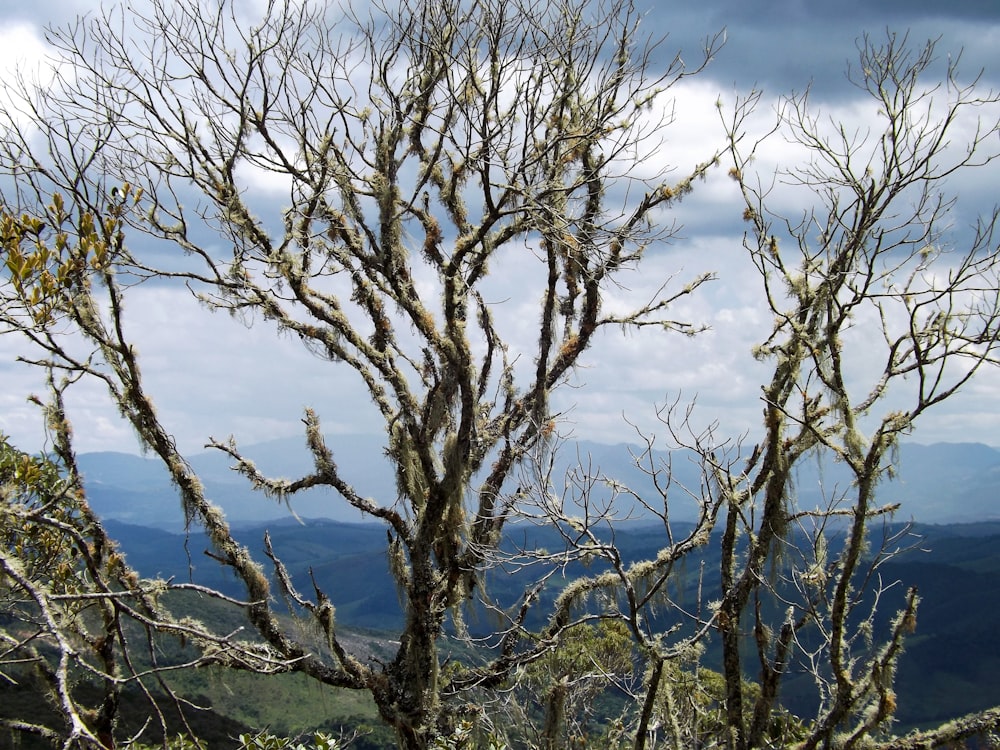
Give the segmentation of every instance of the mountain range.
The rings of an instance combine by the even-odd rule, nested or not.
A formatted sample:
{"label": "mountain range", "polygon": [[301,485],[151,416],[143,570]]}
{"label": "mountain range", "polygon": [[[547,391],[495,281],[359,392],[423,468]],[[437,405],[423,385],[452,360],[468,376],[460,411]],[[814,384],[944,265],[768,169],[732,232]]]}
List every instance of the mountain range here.
{"label": "mountain range", "polygon": [[[932,525],[916,524],[907,527],[908,548],[879,566],[880,580],[887,586],[872,631],[885,634],[907,588],[917,586],[921,597],[916,633],[909,638],[898,668],[896,687],[899,699],[896,732],[930,726],[1000,703],[1000,655],[995,646],[995,631],[1000,615],[1000,521],[971,524]],[[311,591],[314,584],[329,595],[337,613],[338,631],[356,633],[364,643],[397,638],[404,612],[387,564],[384,529],[380,525],[305,519],[302,523],[285,521],[241,525],[237,538],[261,558],[265,530],[299,590]],[[178,533],[108,521],[106,525],[129,561],[140,573],[207,585],[237,597],[245,595],[230,572],[202,553],[209,547],[200,532]],[[719,542],[713,538],[705,550],[680,569],[677,596],[693,602],[699,594],[709,600],[718,595],[718,581],[709,574],[702,590],[697,571],[717,569]],[[615,531],[615,544],[626,561],[652,557],[665,542],[662,524],[632,522]],[[781,693],[783,705],[797,715],[811,715],[816,698],[811,676],[797,667],[791,669]],[[490,599],[509,605],[530,585],[530,574],[496,572],[483,585]],[[558,580],[544,590],[526,626],[536,629],[560,588]],[[494,621],[486,614],[469,612],[467,622],[473,636]],[[557,541],[549,531],[532,529],[530,543],[541,545]],[[889,537],[901,532],[902,524],[885,529]],[[706,659],[711,662],[711,641]]]}
{"label": "mountain range", "polygon": [[[894,479],[884,481],[879,494],[881,502],[902,504],[896,519],[938,524],[1000,520],[1000,450],[979,443],[928,445],[907,443],[900,446]],[[139,525],[179,530],[185,524],[180,502],[165,469],[157,459],[121,453],[102,452],[82,454],[79,459],[92,506],[103,518]],[[213,450],[195,455],[190,462],[201,478],[211,500],[223,508],[231,522],[256,522],[290,517],[290,509],[300,516],[354,522],[366,520],[328,489],[314,488],[292,498],[289,508],[252,490],[247,480],[230,468],[233,462],[222,452]],[[395,480],[380,437],[369,435],[339,435],[328,438],[343,477],[361,494],[389,504],[396,498]],[[579,442],[564,444],[557,454],[557,476],[578,464],[627,486],[646,498],[658,497],[650,477],[638,468],[632,456],[638,449],[634,446]],[[310,471],[310,458],[302,439],[281,439],[245,447],[244,452],[266,476],[296,478]],[[825,499],[849,488],[850,482],[846,467],[827,460],[811,459],[802,462],[794,487],[803,508],[825,503]],[[679,521],[694,520],[695,505],[682,488],[699,488],[701,475],[691,456],[679,451],[657,451],[652,457],[655,465],[670,465],[674,490],[670,497],[670,517]]]}
{"label": "mountain range", "polygon": [[[1000,610],[1000,451],[981,444],[901,445],[895,478],[879,489],[882,502],[900,502],[903,506],[886,534],[891,536],[915,519],[906,532],[913,546],[879,567],[883,581],[897,581],[896,592],[917,585],[922,599],[916,634],[910,638],[898,671],[899,730],[931,724],[1000,702],[1000,684],[994,678],[1000,666],[993,636]],[[265,530],[296,583],[309,591],[314,583],[331,596],[341,626],[391,634],[399,629],[402,610],[386,561],[384,528],[344,511],[344,503],[330,493],[314,491],[291,502],[298,519],[286,508],[251,491],[246,480],[232,471],[224,454],[208,452],[191,459],[213,500],[224,507],[241,542],[259,555]],[[196,528],[185,530],[179,500],[160,464],[153,459],[114,453],[91,453],[79,457],[91,501],[130,562],[143,575],[189,580],[240,595],[231,573],[203,554],[208,542]],[[379,440],[369,435],[331,441],[339,467],[361,493],[382,499],[394,497],[394,481]],[[591,472],[610,476],[642,493],[655,493],[650,481],[629,456],[634,447],[580,443],[563,450],[561,468],[584,462]],[[265,474],[293,478],[309,471],[308,453],[298,440],[279,440],[249,447],[245,451]],[[850,488],[844,467],[812,460],[803,464],[792,489],[804,506]],[[664,543],[664,529],[638,519],[616,528],[615,541],[626,561],[652,557]],[[682,533],[685,507],[683,487],[698,488],[701,473],[684,454],[659,453],[654,459],[672,462],[671,518],[676,520],[675,533]],[[813,689],[803,676],[789,675],[782,698],[789,709],[807,715]],[[496,576],[483,584],[497,600],[515,601],[526,583],[515,575]],[[532,528],[530,543],[549,548],[551,530]],[[887,600],[877,628],[886,628],[896,604]],[[719,544],[711,542],[704,553],[707,569],[712,570]],[[559,593],[545,590],[539,610],[545,611],[544,600]],[[697,559],[688,566],[692,572],[700,568]]]}

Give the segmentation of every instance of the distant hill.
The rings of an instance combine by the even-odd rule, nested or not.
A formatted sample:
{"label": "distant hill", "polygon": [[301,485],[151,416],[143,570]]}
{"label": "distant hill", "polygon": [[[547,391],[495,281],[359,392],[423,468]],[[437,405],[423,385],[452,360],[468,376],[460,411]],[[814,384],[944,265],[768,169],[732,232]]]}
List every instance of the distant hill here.
{"label": "distant hill", "polygon": [[[900,447],[897,478],[880,487],[880,501],[902,503],[899,518],[939,524],[1000,520],[1000,451],[981,444],[944,444],[924,445],[909,443]],[[87,453],[79,457],[92,504],[102,517],[134,524],[180,529],[184,522],[179,500],[159,460],[120,453]],[[192,463],[204,481],[210,498],[224,509],[232,522],[251,522],[290,517],[289,509],[252,491],[247,481],[230,469],[231,460],[217,450],[194,455]],[[328,441],[344,478],[361,494],[391,505],[396,495],[394,478],[380,437],[367,435],[332,435]],[[593,473],[601,473],[633,488],[644,497],[655,501],[659,497],[648,475],[637,467],[631,455],[638,450],[633,446],[581,442],[565,444],[557,455],[557,477],[572,465],[583,464]],[[302,440],[293,437],[244,447],[244,452],[269,476],[294,478],[310,472],[309,455]],[[850,487],[849,475],[843,465],[809,459],[802,462],[794,488],[802,506],[814,505]],[[671,465],[672,483],[669,495],[671,519],[692,521],[696,507],[684,488],[699,489],[701,481],[700,471],[687,453],[656,452],[652,457],[655,466]],[[292,509],[301,516],[346,521],[365,521],[330,490],[312,489],[292,499]]]}
{"label": "distant hill", "polygon": [[[916,633],[909,638],[897,675],[899,706],[897,731],[938,723],[987,706],[1000,704],[1000,683],[993,677],[1000,669],[1000,654],[995,647],[995,630],[1000,618],[1000,522],[951,525],[913,525],[903,547],[914,546],[878,567],[883,583],[898,583],[882,596],[875,624],[874,636],[887,632],[906,589],[916,585],[921,597]],[[384,528],[377,524],[354,524],[324,520],[308,520],[304,522],[241,526],[238,536],[260,559],[264,531],[268,527],[276,553],[283,559],[301,592],[311,592],[313,581],[332,598],[340,627],[374,629],[393,639],[401,626],[402,611],[396,590],[387,568]],[[208,544],[200,533],[185,535],[108,521],[108,531],[118,540],[130,563],[143,573],[210,585],[237,596],[241,594],[231,573],[203,554]],[[697,585],[706,601],[717,597],[718,580],[712,574],[698,581],[702,558],[708,571],[717,570],[719,543],[714,539],[699,557],[678,568],[675,595],[695,602]],[[654,556],[665,543],[663,526],[633,522],[616,531],[615,541],[626,561]],[[792,711],[811,713],[815,694],[812,678],[793,665],[783,690],[783,700]],[[526,575],[496,573],[485,582],[490,598],[513,604],[529,583]],[[524,530],[516,541],[556,550],[557,541],[550,529]],[[557,576],[541,596],[540,610],[558,593],[562,576]],[[470,613],[469,626],[474,634],[493,620]],[[713,658],[711,640],[706,658]],[[891,537],[899,526],[886,529]]]}
{"label": "distant hill", "polygon": [[[915,524],[908,529],[907,543],[913,547],[884,563],[877,569],[883,583],[892,586],[880,602],[873,633],[888,633],[905,591],[915,585],[920,596],[915,633],[908,637],[895,675],[899,706],[893,731],[901,734],[914,728],[929,728],[968,713],[1000,704],[1000,651],[996,647],[996,631],[1000,618],[1000,521],[971,524],[935,525]],[[794,711],[797,707],[800,683],[792,677],[783,688],[783,701]],[[889,536],[903,527],[899,523],[886,530]],[[812,678],[805,678],[805,692],[812,690]]]}
{"label": "distant hill", "polygon": [[[130,523],[178,530],[183,527],[184,520],[180,499],[159,459],[112,452],[84,453],[78,458],[92,506],[104,518]],[[231,522],[250,522],[291,517],[288,508],[253,491],[246,479],[231,469],[232,460],[220,451],[210,450],[191,457],[191,463],[203,481],[209,498],[224,509]],[[381,438],[367,435],[351,435],[346,439],[331,437],[331,445],[336,447],[335,457],[345,479],[353,483],[359,494],[382,499],[395,497],[395,482],[385,457]],[[264,474],[273,477],[297,478],[310,472],[310,456],[303,439],[289,438],[240,447]],[[362,520],[360,514],[348,507],[333,491],[319,488],[300,493],[294,500],[294,511],[304,516],[350,521]]]}
{"label": "distant hill", "polygon": [[[895,523],[914,519],[919,546],[879,566],[883,582],[899,581],[881,602],[875,632],[884,632],[906,587],[917,585],[922,599],[916,633],[910,638],[898,670],[899,713],[896,731],[935,723],[1000,702],[1000,660],[995,647],[995,628],[1000,619],[1000,451],[981,444],[901,445],[896,479],[880,487],[880,501],[903,503]],[[265,529],[301,591],[311,592],[313,581],[332,598],[341,627],[374,629],[393,639],[401,624],[401,604],[387,568],[384,527],[365,522],[331,492],[314,491],[293,500],[293,508],[304,521],[300,523],[284,507],[251,491],[246,480],[231,470],[226,456],[210,451],[192,458],[212,500],[224,507],[240,540],[261,560]],[[180,501],[157,460],[116,453],[93,453],[79,456],[91,501],[130,561],[143,575],[190,580],[241,596],[232,573],[204,554],[208,542],[196,528],[184,532]],[[363,494],[388,503],[395,498],[394,479],[377,436],[330,436],[330,445],[344,476]],[[591,473],[614,477],[648,499],[658,497],[649,477],[634,464],[628,447],[579,442],[563,448],[556,476],[572,465],[584,463]],[[844,466],[810,459],[802,463],[792,489],[806,507],[851,488]],[[308,454],[301,440],[290,439],[245,447],[245,451],[265,474],[292,478],[309,472]],[[684,488],[700,488],[700,471],[685,453],[656,453],[653,463],[671,465],[670,515],[678,534],[695,505]],[[626,561],[651,557],[665,544],[664,528],[638,520],[616,530],[615,540]],[[718,544],[713,541],[700,557],[678,568],[677,595],[695,601],[694,585],[702,585],[705,601],[717,596],[718,580],[713,574],[698,582],[702,559],[707,571],[717,571]],[[793,670],[783,688],[782,699],[791,710],[808,712],[815,695],[811,678]],[[527,583],[524,576],[495,573],[484,582],[489,595],[503,602],[515,602]],[[559,542],[551,530],[519,526],[517,541],[555,549]],[[541,594],[541,608],[559,593],[560,576]],[[470,630],[490,627],[491,619],[470,614]],[[603,482],[594,491],[611,492]]]}

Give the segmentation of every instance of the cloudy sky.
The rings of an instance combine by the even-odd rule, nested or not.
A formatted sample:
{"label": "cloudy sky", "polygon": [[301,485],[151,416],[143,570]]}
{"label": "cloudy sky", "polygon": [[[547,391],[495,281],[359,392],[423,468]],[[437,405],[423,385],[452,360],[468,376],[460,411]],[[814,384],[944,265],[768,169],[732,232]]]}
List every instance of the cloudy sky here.
{"label": "cloudy sky", "polygon": [[[812,101],[833,117],[861,128],[869,115],[844,77],[845,65],[856,58],[856,41],[864,33],[880,37],[886,30],[907,31],[915,42],[937,37],[940,56],[962,52],[962,70],[971,75],[984,69],[982,87],[1000,88],[1000,6],[995,0],[956,0],[946,3],[923,0],[850,0],[833,4],[801,0],[702,0],[696,3],[637,1],[651,5],[645,23],[652,34],[669,34],[662,50],[678,50],[693,63],[703,40],[725,28],[727,43],[704,73],[672,92],[677,119],[664,145],[670,161],[684,170],[713,152],[723,142],[715,104],[758,87],[765,93],[760,112],[767,115],[779,95],[812,87]],[[766,374],[749,353],[768,331],[770,318],[760,306],[760,285],[741,253],[741,210],[732,181],[719,169],[673,215],[684,227],[671,246],[655,249],[643,274],[626,281],[629,294],[644,295],[671,274],[682,280],[704,271],[717,271],[719,279],[672,310],[673,317],[709,326],[708,332],[691,339],[653,335],[604,335],[577,374],[577,387],[564,392],[557,404],[568,411],[567,428],[580,438],[609,443],[634,439],[632,423],[660,433],[655,409],[664,403],[697,401],[696,420],[703,425],[716,421],[727,435],[753,429],[760,416],[759,387]],[[376,433],[383,428],[350,372],[313,359],[294,338],[278,337],[264,324],[248,329],[221,314],[211,315],[166,287],[150,288],[130,308],[130,321],[158,410],[185,450],[199,450],[209,436],[235,435],[244,444],[298,434],[303,406],[316,407],[330,433]],[[974,441],[1000,446],[1000,372],[985,372],[966,391],[920,423],[913,438],[919,442]],[[44,52],[44,26],[64,24],[93,5],[81,0],[37,0],[29,3],[0,0],[0,69],[28,65]],[[26,449],[41,445],[38,412],[24,398],[39,387],[33,372],[12,362],[18,347],[9,337],[0,337],[0,429]],[[135,440],[95,388],[79,387],[71,403],[79,450],[136,450]],[[961,199],[955,225],[961,229],[994,198],[1000,198],[1000,165],[949,185]],[[764,153],[760,169],[775,168],[788,152]]]}

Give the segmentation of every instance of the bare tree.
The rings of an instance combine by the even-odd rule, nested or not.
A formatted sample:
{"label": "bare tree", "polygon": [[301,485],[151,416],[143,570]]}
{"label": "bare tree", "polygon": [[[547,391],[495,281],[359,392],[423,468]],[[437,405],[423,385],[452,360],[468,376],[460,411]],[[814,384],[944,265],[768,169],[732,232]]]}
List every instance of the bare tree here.
{"label": "bare tree", "polygon": [[[868,553],[870,524],[895,509],[877,504],[877,485],[893,471],[894,448],[926,411],[953,395],[982,367],[995,363],[1000,317],[1000,256],[994,240],[996,211],[964,238],[946,235],[948,199],[942,182],[959,170],[986,164],[996,157],[996,95],[961,81],[953,60],[948,62],[941,84],[929,81],[935,60],[933,43],[911,50],[905,38],[890,34],[883,42],[863,38],[853,82],[874,101],[880,129],[856,133],[842,124],[825,124],[804,96],[787,99],[778,126],[810,154],[804,165],[778,178],[792,189],[812,197],[802,215],[785,217],[771,207],[769,182],[753,182],[751,161],[756,146],[744,147],[742,121],[753,99],[739,105],[729,127],[734,176],[743,191],[750,253],[775,319],[774,330],[755,355],[774,363],[773,378],[763,386],[764,436],[741,463],[707,457],[713,467],[726,512],[725,537],[748,534],[749,547],[742,565],[732,555],[723,560],[720,623],[730,697],[736,697],[743,667],[739,647],[741,621],[751,618],[763,690],[752,717],[739,716],[740,701],[728,702],[740,746],[757,746],[797,640],[807,627],[820,632],[819,644],[808,656],[824,700],[803,747],[827,746],[833,739],[853,747],[887,724],[896,706],[891,677],[906,634],[915,628],[916,591],[907,592],[881,646],[865,643],[871,618],[855,611],[872,604],[857,593],[883,558]],[[797,462],[815,452],[847,468],[851,483],[829,494],[826,508],[797,507],[792,482]],[[780,593],[767,583],[766,561],[790,554],[783,548],[798,525],[810,544],[791,568],[788,583]],[[766,623],[766,597],[792,605],[780,622]],[[828,543],[831,523],[841,517],[847,523],[839,550]],[[962,121],[975,123],[968,138],[953,144],[953,129]],[[859,365],[878,365],[867,380]]]}
{"label": "bare tree", "polygon": [[[403,747],[425,747],[454,720],[442,696],[458,697],[463,686],[502,681],[516,665],[538,658],[571,622],[556,618],[543,639],[527,643],[512,629],[501,656],[473,678],[442,676],[438,646],[449,611],[457,619],[518,500],[504,486],[528,451],[550,438],[556,417],[548,402],[602,327],[659,326],[688,333],[695,329],[666,317],[667,305],[707,280],[700,276],[618,315],[605,312],[601,303],[619,275],[638,266],[649,243],[666,238],[660,214],[687,193],[715,155],[677,179],[636,177],[635,164],[658,148],[670,119],[658,99],[681,78],[696,72],[677,58],[653,64],[654,43],[638,35],[638,15],[629,1],[537,4],[503,0],[407,2],[337,19],[333,6],[270,2],[262,19],[247,25],[233,5],[154,1],[146,14],[122,6],[49,35],[57,59],[52,86],[20,90],[22,106],[3,142],[2,167],[13,179],[4,203],[37,218],[6,249],[27,264],[13,264],[3,311],[4,326],[27,336],[39,352],[34,361],[69,379],[98,378],[148,450],[168,467],[189,520],[205,529],[219,558],[246,584],[247,613],[273,661],[330,685],[368,691]],[[258,489],[282,501],[311,486],[332,486],[348,504],[386,524],[390,568],[403,594],[406,620],[396,658],[381,667],[361,662],[341,647],[328,595],[296,592],[276,555],[268,548],[279,587],[322,626],[335,658],[330,662],[313,653],[278,620],[267,575],[233,536],[152,405],[123,312],[134,286],[148,279],[185,283],[209,307],[274,321],[321,358],[356,372],[385,422],[388,454],[396,471],[397,497],[362,498],[324,440],[319,414],[308,409],[304,420],[315,471],[297,481],[273,480],[260,473],[232,440],[212,441]],[[518,366],[486,290],[501,252],[519,255],[537,303],[537,336],[527,366]],[[286,209],[254,204],[243,180],[256,171],[288,185]],[[186,253],[158,264],[156,240]]]}
{"label": "bare tree", "polygon": [[[423,748],[455,729],[462,700],[505,689],[531,664],[555,673],[538,741],[558,746],[571,684],[614,683],[637,699],[620,736],[636,749],[653,744],[855,746],[885,732],[895,705],[891,676],[905,636],[915,625],[916,593],[907,593],[888,632],[876,634],[871,600],[861,596],[891,545],[869,555],[870,525],[893,511],[875,500],[901,434],[995,359],[999,299],[993,214],[960,252],[943,244],[944,178],[990,161],[998,123],[984,120],[960,146],[947,137],[966,112],[999,101],[948,69],[940,89],[926,88],[934,45],[911,54],[904,39],[863,40],[856,82],[880,107],[881,132],[856,132],[818,118],[805,95],[786,99],[776,127],[812,156],[802,167],[774,177],[753,174],[757,142],[747,132],[759,95],[742,100],[724,120],[728,146],[676,178],[640,176],[636,166],[659,148],[670,117],[657,102],[673,84],[701,68],[658,63],[631,3],[409,2],[337,18],[334,8],[273,2],[260,22],[246,24],[231,3],[154,2],[146,15],[119,8],[51,34],[57,77],[47,87],[22,86],[0,153],[6,175],[2,324],[34,345],[31,361],[50,372],[54,403],[82,377],[101,382],[144,445],[170,470],[189,520],[207,531],[215,558],[232,569],[247,589],[243,606],[260,642],[251,643],[173,619],[150,600],[126,572],[108,583],[105,623],[121,615],[187,637],[201,648],[199,661],[258,671],[297,671],[327,685],[367,691],[404,748]],[[281,501],[314,486],[332,487],[346,503],[386,524],[388,561],[406,613],[397,654],[388,664],[364,663],[343,646],[328,592],[299,593],[268,542],[270,574],[235,539],[153,406],[129,332],[125,305],[147,281],[186,284],[206,307],[273,321],[320,358],[356,373],[383,420],[397,487],[394,498],[363,498],[337,461],[313,409],[303,418],[314,470],[293,481],[263,476],[232,439],[211,441],[257,489]],[[764,420],[757,438],[727,439],[716,428],[696,429],[692,411],[662,413],[672,441],[699,461],[700,485],[683,488],[649,448],[635,457],[655,487],[645,494],[586,469],[554,483],[551,450],[559,425],[549,395],[569,378],[600,329],[652,326],[692,334],[698,326],[670,319],[667,307],[709,279],[702,275],[611,315],[603,305],[622,274],[641,267],[646,247],[669,237],[663,213],[727,152],[745,203],[746,246],[776,324],[755,355],[774,366],[762,389]],[[541,566],[540,580],[583,562],[598,563],[561,589],[538,632],[527,633],[527,615],[542,599],[536,586],[510,611],[481,594],[484,569],[498,563]],[[471,597],[505,617],[484,663],[443,670],[439,639]],[[504,252],[524,264],[521,286],[537,301],[537,335],[519,359],[490,288]],[[624,497],[661,521],[667,538],[655,559],[626,561],[613,540]],[[719,545],[718,601],[679,602],[668,586],[679,568],[711,545]],[[793,476],[805,457],[841,461],[852,479],[815,508],[798,502]],[[777,722],[781,681],[794,664],[811,670],[822,702],[815,718]],[[569,657],[599,619],[609,633],[629,632],[642,668],[626,680],[619,652],[591,663]],[[503,550],[501,536],[514,518],[544,524],[563,537],[560,550]],[[329,655],[305,642],[279,617],[271,584],[321,627]],[[69,698],[65,745],[108,745]],[[254,202],[247,177],[263,174],[287,186],[287,208]],[[995,711],[940,730],[932,743],[994,726]],[[669,511],[679,499],[698,508],[696,525],[677,534]],[[803,213],[787,217],[774,208],[777,192],[808,195]],[[699,672],[705,646],[717,637],[722,652],[716,673]],[[880,371],[867,385],[852,367],[878,353]],[[41,612],[54,593],[24,579]],[[55,429],[66,463],[73,457],[62,416]],[[877,347],[854,326],[876,324]],[[891,593],[875,585],[879,607]],[[110,661],[93,673],[113,677]],[[715,706],[685,702],[699,694]]]}
{"label": "bare tree", "polygon": [[[997,94],[977,90],[977,81],[962,82],[953,59],[934,82],[934,43],[913,50],[904,38],[890,33],[883,42],[864,37],[851,80],[872,100],[879,124],[869,131],[822,119],[805,94],[785,99],[776,130],[807,153],[802,165],[776,176],[755,175],[753,160],[761,142],[748,141],[745,125],[758,97],[741,100],[728,124],[732,175],[742,190],[748,229],[746,247],[763,283],[763,295],[774,316],[774,329],[754,355],[773,364],[772,379],[762,384],[763,429],[752,446],[717,445],[713,439],[689,441],[711,475],[722,519],[721,601],[714,618],[722,641],[729,721],[736,747],[761,747],[782,679],[794,662],[813,672],[822,702],[801,747],[857,746],[888,727],[896,705],[892,679],[905,635],[915,629],[918,598],[914,589],[897,598],[899,611],[886,632],[872,633],[874,608],[889,606],[885,590],[877,587],[872,598],[860,594],[878,582],[877,568],[900,542],[891,538],[871,552],[871,527],[897,508],[877,503],[877,485],[893,473],[895,448],[925,412],[952,396],[982,367],[995,364],[1000,317],[1000,256],[995,242],[996,210],[964,235],[949,230],[944,180],[958,171],[987,164],[997,156]],[[797,466],[810,455],[846,467],[850,482],[827,489],[825,503],[813,508],[800,503],[794,481]],[[761,691],[750,711],[740,695],[745,672],[757,673]],[[797,198],[804,212],[790,216],[775,208],[782,190]],[[744,662],[744,634],[749,629],[756,648],[752,668]],[[957,130],[971,124],[968,136],[957,142]]]}
{"label": "bare tree", "polygon": [[[770,366],[770,379],[761,383],[763,421],[756,435],[726,436],[713,423],[697,428],[697,410],[676,404],[660,412],[674,460],[695,460],[702,470],[696,486],[680,486],[671,463],[658,463],[653,435],[633,458],[652,480],[654,491],[641,493],[597,472],[581,470],[562,488],[545,469],[536,471],[530,503],[536,521],[563,530],[563,564],[596,557],[595,573],[575,577],[556,602],[564,617],[583,610],[587,597],[602,596],[598,613],[628,623],[646,671],[643,682],[618,685],[636,701],[627,738],[632,746],[707,747],[936,747],[996,729],[996,709],[912,737],[892,739],[891,724],[897,704],[893,678],[905,639],[917,627],[918,592],[881,578],[880,566],[914,541],[888,522],[900,506],[879,504],[876,491],[895,472],[896,448],[924,413],[953,396],[982,368],[996,365],[1000,314],[1000,251],[995,240],[996,208],[965,232],[950,226],[946,178],[991,163],[998,155],[997,93],[979,90],[978,80],[963,82],[952,58],[935,79],[935,45],[912,48],[905,37],[889,34],[882,43],[867,37],[859,42],[859,66],[850,79],[870,98],[880,126],[867,131],[824,119],[806,95],[786,97],[763,137],[751,137],[762,95],[754,93],[723,114],[732,177],[743,195],[747,251],[762,283],[761,296],[774,317],[773,329],[752,355]],[[627,562],[615,540],[616,511],[623,495],[663,523],[666,543],[654,559]],[[781,711],[782,681],[793,671],[812,675],[819,708],[814,716],[794,718]],[[797,487],[796,476],[805,460],[844,470],[847,480],[825,484],[819,503]],[[754,157],[772,138],[784,138],[796,166],[778,174],[760,173]],[[718,569],[704,571],[694,601],[672,594],[669,582],[695,560],[718,560]],[[677,535],[670,514],[686,504],[697,509],[697,522]],[[801,212],[789,216],[780,206],[801,205]],[[898,610],[892,618],[878,617],[887,607]]]}

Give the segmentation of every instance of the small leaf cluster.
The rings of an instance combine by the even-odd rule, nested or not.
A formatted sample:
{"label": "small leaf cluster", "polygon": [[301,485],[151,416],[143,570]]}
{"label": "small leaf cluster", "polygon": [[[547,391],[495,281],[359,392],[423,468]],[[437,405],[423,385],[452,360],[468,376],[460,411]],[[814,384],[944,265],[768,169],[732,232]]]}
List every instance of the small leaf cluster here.
{"label": "small leaf cluster", "polygon": [[[76,500],[70,491],[57,463],[45,456],[29,455],[12,446],[6,437],[0,434],[0,519],[0,544],[19,560],[29,578],[48,583],[57,593],[70,593],[75,587],[77,567],[75,560],[78,551],[60,529],[61,525],[73,525],[78,510]],[[45,523],[36,522],[43,514]]]}
{"label": "small leaf cluster", "polygon": [[463,721],[447,736],[440,736],[435,739],[432,746],[432,750],[471,750],[471,748],[480,748],[484,750],[508,750],[508,744],[503,740],[491,734],[485,737],[479,736],[474,723],[470,721]]}
{"label": "small leaf cluster", "polygon": [[143,192],[127,184],[113,194],[122,200],[108,208],[105,216],[98,220],[91,211],[79,211],[74,217],[60,194],[55,193],[43,216],[16,215],[3,207],[0,212],[0,272],[4,273],[9,281],[12,295],[37,326],[49,325],[58,312],[66,307],[75,290],[88,288],[90,273],[107,271],[115,251],[124,244],[123,215],[127,203],[138,203]]}

